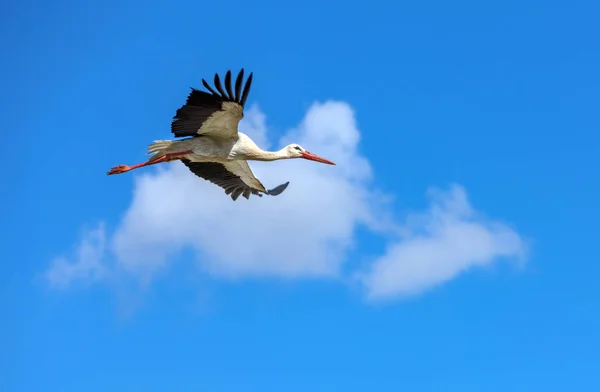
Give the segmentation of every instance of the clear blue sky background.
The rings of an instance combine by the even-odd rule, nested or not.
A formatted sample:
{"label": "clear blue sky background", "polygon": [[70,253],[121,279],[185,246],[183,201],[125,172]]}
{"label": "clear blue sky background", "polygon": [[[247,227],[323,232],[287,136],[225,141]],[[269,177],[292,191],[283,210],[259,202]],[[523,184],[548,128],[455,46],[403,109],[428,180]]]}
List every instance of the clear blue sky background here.
{"label": "clear blue sky background", "polygon": [[[600,5],[592,1],[437,1],[391,2],[307,1],[291,3],[270,1],[90,2],[4,2],[0,26],[0,127],[3,133],[3,183],[0,200],[3,227],[0,272],[0,391],[402,391],[531,391],[600,390],[599,222],[600,116]],[[276,132],[296,124],[313,100],[340,99],[354,106],[363,135],[362,150],[373,164],[378,185],[416,209],[425,206],[423,192],[429,185],[464,184],[477,208],[514,224],[532,243],[532,254],[525,269],[463,277],[417,298],[380,306],[367,306],[351,291],[323,283],[244,282],[233,285],[194,281],[188,264],[179,264],[145,294],[146,306],[129,318],[117,312],[118,294],[103,286],[63,293],[52,291],[38,277],[52,259],[76,239],[82,223],[103,219],[114,225],[130,201],[130,185],[108,180],[105,170],[146,148],[147,141],[169,137],[169,119],[189,88],[217,71],[244,67],[258,77],[250,99],[260,104]],[[194,305],[208,284],[218,301],[208,309]]]}

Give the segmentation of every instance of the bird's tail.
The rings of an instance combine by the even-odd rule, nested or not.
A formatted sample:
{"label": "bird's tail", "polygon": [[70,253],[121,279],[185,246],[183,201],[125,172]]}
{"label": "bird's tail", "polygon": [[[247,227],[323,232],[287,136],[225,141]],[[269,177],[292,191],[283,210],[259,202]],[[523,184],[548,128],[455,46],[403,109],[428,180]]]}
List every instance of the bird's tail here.
{"label": "bird's tail", "polygon": [[156,140],[148,146],[147,151],[147,153],[153,155],[153,157],[158,157],[164,153],[166,153],[168,148],[173,144],[173,140]]}

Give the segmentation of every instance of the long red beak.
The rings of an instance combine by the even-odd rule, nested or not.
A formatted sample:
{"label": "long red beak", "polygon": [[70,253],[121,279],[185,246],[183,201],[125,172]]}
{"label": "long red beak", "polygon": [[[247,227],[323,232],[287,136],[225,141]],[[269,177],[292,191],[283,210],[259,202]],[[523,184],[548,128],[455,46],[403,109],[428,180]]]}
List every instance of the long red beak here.
{"label": "long red beak", "polygon": [[302,151],[302,156],[304,159],[316,161],[322,163],[333,165],[335,165],[335,163],[324,158],[318,156],[314,154],[307,151],[303,152]]}

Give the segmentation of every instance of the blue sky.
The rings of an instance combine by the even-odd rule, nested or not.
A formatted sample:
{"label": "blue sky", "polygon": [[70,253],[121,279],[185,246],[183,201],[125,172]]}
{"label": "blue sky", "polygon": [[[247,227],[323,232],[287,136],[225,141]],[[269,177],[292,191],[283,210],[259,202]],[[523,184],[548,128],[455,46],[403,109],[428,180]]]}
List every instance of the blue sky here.
{"label": "blue sky", "polygon": [[[0,271],[1,309],[6,318],[0,329],[0,389],[7,391],[188,391],[363,390],[468,391],[592,390],[599,388],[600,296],[597,238],[600,153],[598,97],[600,82],[599,6],[592,1],[424,2],[241,2],[29,2],[7,4],[1,18],[0,126],[5,132],[5,186],[0,194],[4,227]],[[113,177],[104,175],[114,164],[142,162],[148,142],[170,138],[169,121],[191,87],[200,87],[201,78],[243,67],[255,76],[243,129],[271,149],[290,139],[339,163],[333,168],[305,162],[280,162],[251,166],[268,188],[289,179],[291,185],[282,196],[233,203],[219,190],[196,179],[176,164]]]}

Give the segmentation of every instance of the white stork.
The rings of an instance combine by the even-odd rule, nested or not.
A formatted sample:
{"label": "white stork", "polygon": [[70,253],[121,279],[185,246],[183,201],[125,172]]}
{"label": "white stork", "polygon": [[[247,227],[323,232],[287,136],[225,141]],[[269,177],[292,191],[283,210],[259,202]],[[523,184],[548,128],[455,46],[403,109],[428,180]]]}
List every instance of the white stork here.
{"label": "white stork", "polygon": [[336,164],[307,151],[297,144],[290,144],[278,151],[264,151],[255,144],[250,137],[238,131],[238,125],[243,116],[243,109],[249,93],[253,74],[249,75],[242,90],[244,72],[243,68],[238,74],[235,84],[235,96],[232,89],[231,72],[227,71],[224,81],[226,93],[223,89],[218,74],[213,77],[216,91],[202,78],[202,83],[209,93],[193,88],[185,104],[177,110],[171,125],[171,131],[175,137],[185,137],[178,140],[158,140],[149,145],[148,153],[152,155],[147,162],[131,166],[121,165],[112,168],[107,174],[121,174],[134,169],[159,163],[180,160],[196,175],[224,189],[234,201],[242,194],[247,200],[251,194],[262,197],[262,193],[269,195],[279,195],[288,187],[289,181],[268,191],[253,174],[246,160],[269,161],[283,159],[302,158],[328,164]]}

